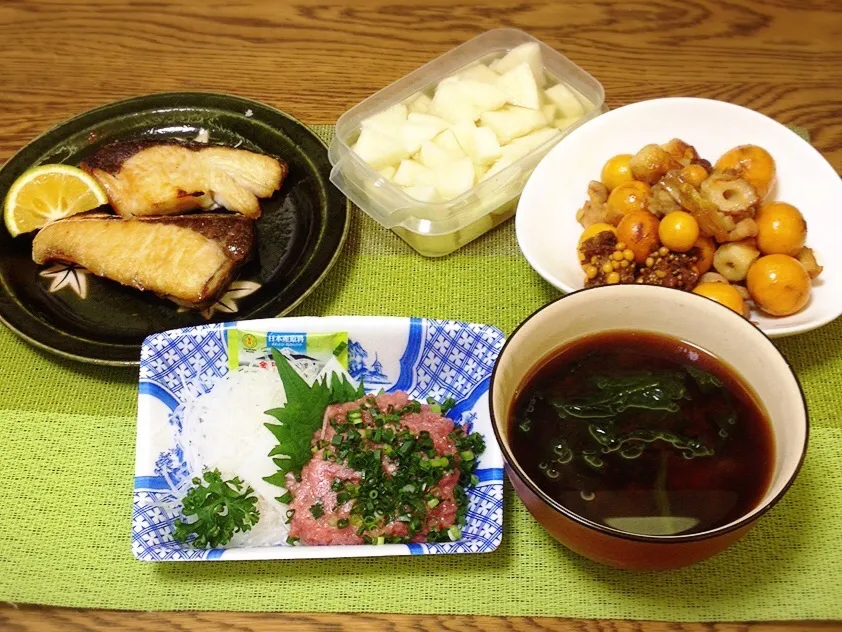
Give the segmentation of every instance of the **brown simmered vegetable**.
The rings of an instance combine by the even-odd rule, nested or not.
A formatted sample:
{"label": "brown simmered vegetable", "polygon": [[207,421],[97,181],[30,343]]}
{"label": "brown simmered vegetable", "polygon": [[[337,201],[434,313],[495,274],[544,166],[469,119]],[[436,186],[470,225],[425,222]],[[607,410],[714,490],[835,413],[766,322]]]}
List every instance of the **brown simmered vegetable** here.
{"label": "brown simmered vegetable", "polygon": [[700,161],[700,157],[695,148],[680,139],[675,138],[660,146],[682,166],[686,167],[692,164],[696,164]]}
{"label": "brown simmered vegetable", "polygon": [[702,196],[698,190],[689,183],[682,180],[677,173],[669,173],[662,179],[662,184],[679,205],[695,216],[699,224],[701,232],[706,235],[711,236],[719,242],[729,241],[729,234],[736,226],[735,222],[722,215],[717,206]]}
{"label": "brown simmered vegetable", "polygon": [[646,183],[650,185],[654,184],[670,171],[682,168],[682,165],[662,147],[656,144],[649,144],[644,147],[636,154],[632,158],[630,162],[630,168],[635,179]]}
{"label": "brown simmered vegetable", "polygon": [[729,234],[727,241],[738,241],[750,238],[756,237],[758,233],[757,224],[753,218],[746,218],[737,222],[736,226]]}
{"label": "brown simmered vegetable", "polygon": [[596,223],[613,223],[608,221],[606,203],[608,198],[609,192],[606,186],[598,181],[591,181],[588,186],[588,199],[577,213],[576,218],[584,228]]}
{"label": "brown simmered vegetable", "polygon": [[755,145],[741,145],[730,150],[721,156],[717,161],[714,168],[717,172],[733,174],[742,177],[752,184],[761,199],[765,198],[774,184],[776,177],[776,165],[772,156],[764,149]]}
{"label": "brown simmered vegetable", "polygon": [[823,266],[819,265],[812,249],[804,246],[797,254],[796,259],[800,262],[807,272],[810,278],[814,279],[820,275],[823,270]]}
{"label": "brown simmered vegetable", "polygon": [[713,173],[700,186],[700,192],[702,196],[713,203],[723,212],[732,215],[753,216],[756,206],[760,200],[754,187],[745,179],[735,175],[722,173]]}
{"label": "brown simmered vegetable", "polygon": [[654,215],[660,218],[674,211],[681,210],[682,208],[665,187],[662,183],[658,183],[651,187],[651,196],[648,203],[648,211]]}
{"label": "brown simmered vegetable", "polygon": [[746,240],[727,243],[720,246],[714,255],[713,265],[717,272],[731,282],[739,282],[745,279],[752,264],[761,255],[752,240]]}

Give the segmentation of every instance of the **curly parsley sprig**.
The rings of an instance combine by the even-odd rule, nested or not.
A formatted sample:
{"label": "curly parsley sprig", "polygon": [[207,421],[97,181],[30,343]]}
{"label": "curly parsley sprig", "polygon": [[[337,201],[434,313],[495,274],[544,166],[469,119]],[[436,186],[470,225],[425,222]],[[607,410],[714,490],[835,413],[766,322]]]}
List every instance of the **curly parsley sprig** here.
{"label": "curly parsley sprig", "polygon": [[173,536],[176,541],[183,543],[188,541],[195,548],[216,548],[229,542],[235,532],[244,532],[250,530],[259,519],[259,513],[255,506],[257,499],[252,488],[248,487],[242,492],[243,482],[237,477],[224,482],[218,470],[204,472],[204,484],[199,477],[192,478],[193,486],[182,499],[182,514],[187,519],[194,518],[188,522],[177,519],[174,523],[175,528]]}

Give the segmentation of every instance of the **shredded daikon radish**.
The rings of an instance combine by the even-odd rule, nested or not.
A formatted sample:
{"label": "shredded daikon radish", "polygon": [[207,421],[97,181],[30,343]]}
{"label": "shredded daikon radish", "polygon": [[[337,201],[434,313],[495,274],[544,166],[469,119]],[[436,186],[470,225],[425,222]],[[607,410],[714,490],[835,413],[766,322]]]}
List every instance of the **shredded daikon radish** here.
{"label": "shredded daikon radish", "polygon": [[286,514],[288,507],[275,499],[286,491],[262,479],[278,471],[269,455],[277,441],[264,424],[274,420],[264,411],[283,405],[286,401],[282,384],[276,370],[272,367],[246,366],[232,371],[201,389],[191,389],[182,406],[182,428],[176,439],[182,449],[190,476],[175,492],[180,499],[189,487],[192,477],[201,476],[204,471],[218,469],[225,480],[238,477],[255,492],[260,517],[256,525],[248,532],[235,534],[227,546],[267,546],[285,543],[288,533]]}

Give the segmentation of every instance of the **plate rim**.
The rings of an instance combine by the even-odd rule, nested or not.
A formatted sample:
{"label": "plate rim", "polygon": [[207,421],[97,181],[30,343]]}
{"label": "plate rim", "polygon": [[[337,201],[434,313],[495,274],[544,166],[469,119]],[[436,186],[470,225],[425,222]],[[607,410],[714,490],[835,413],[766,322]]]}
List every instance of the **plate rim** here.
{"label": "plate rim", "polygon": [[[130,105],[135,102],[144,102],[151,98],[208,97],[237,101],[245,105],[258,105],[297,124],[312,135],[325,150],[326,156],[329,146],[311,127],[295,117],[273,106],[251,99],[237,95],[210,91],[164,91],[140,95],[103,104],[90,109],[58,122],[29,141],[10,156],[0,167],[0,173],[31,146],[57,132],[65,126],[89,116],[95,115],[114,107]],[[41,350],[53,355],[87,364],[103,366],[135,367],[140,365],[139,353],[143,343],[137,344],[138,360],[107,359],[79,354],[56,348],[24,332],[9,321],[4,312],[0,309],[0,323],[21,339]],[[344,200],[344,221],[339,241],[329,261],[312,283],[289,305],[273,317],[282,317],[298,307],[323,281],[330,272],[343,252],[350,232],[351,214],[347,198],[340,192],[338,193]],[[3,282],[0,287],[1,298],[14,300],[13,295]],[[325,188],[333,187],[328,177],[325,181]],[[63,330],[54,330],[63,335],[72,335]]]}

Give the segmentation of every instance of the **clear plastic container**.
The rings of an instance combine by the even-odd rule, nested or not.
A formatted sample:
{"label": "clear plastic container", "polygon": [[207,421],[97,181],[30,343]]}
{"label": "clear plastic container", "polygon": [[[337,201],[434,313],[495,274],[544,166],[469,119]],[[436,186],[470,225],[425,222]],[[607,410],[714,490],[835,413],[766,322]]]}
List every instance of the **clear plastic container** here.
{"label": "clear plastic container", "polygon": [[[562,55],[524,32],[513,29],[497,29],[486,32],[430,62],[363,101],[341,116],[337,123],[336,134],[329,148],[329,157],[333,168],[329,179],[353,202],[384,227],[392,230],[423,256],[436,257],[449,254],[510,218],[514,215],[519,197],[528,177],[545,154],[568,132],[604,110],[604,89],[596,79]],[[443,202],[427,203],[415,199],[363,161],[351,148],[359,136],[361,121],[419,93],[431,94],[440,81],[477,62],[490,63],[525,42],[537,42],[540,47],[548,85],[563,82],[593,107],[558,135],[458,197]]]}

